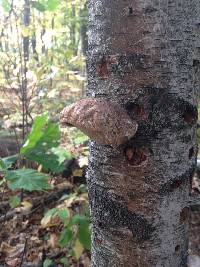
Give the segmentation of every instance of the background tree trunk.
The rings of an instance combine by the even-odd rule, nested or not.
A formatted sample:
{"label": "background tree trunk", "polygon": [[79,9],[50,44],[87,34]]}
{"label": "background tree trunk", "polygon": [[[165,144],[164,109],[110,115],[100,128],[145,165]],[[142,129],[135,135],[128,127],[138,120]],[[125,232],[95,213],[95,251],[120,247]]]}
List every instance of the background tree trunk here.
{"label": "background tree trunk", "polygon": [[197,115],[195,95],[195,68],[199,68],[199,60],[195,54],[197,22],[197,17],[200,13],[200,4],[198,0],[162,0],[158,1],[144,0],[129,1],[125,0],[89,0],[89,43],[88,64],[89,84],[88,96],[101,97],[117,102],[123,106],[132,118],[138,122],[139,126],[136,136],[128,143],[116,149],[91,142],[88,176],[89,193],[93,227],[92,232],[92,266],[127,267],[144,267],[148,266],[157,267],[187,267],[188,223],[190,211],[188,204],[191,186],[191,181],[195,167],[197,147],[195,135]]}

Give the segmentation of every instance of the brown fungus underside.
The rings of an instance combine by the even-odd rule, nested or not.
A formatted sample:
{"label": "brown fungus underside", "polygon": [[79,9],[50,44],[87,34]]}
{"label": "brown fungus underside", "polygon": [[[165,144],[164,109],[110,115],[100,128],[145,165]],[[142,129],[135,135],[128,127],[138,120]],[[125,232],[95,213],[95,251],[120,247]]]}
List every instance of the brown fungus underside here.
{"label": "brown fungus underside", "polygon": [[137,130],[137,123],[130,118],[125,109],[124,109],[119,105],[113,102],[102,99],[87,98],[78,101],[75,103],[65,108],[61,113],[61,124],[71,124],[79,129],[93,140],[101,144],[113,146],[111,147],[116,148],[127,141],[134,136]]}

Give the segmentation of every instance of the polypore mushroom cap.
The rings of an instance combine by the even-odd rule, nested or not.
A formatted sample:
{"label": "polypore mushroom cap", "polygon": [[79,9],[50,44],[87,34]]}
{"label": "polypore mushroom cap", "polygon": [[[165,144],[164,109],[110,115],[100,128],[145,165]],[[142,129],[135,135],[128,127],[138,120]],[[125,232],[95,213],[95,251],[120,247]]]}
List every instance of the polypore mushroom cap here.
{"label": "polypore mushroom cap", "polygon": [[137,122],[132,120],[124,109],[118,104],[104,99],[87,98],[78,101],[73,104],[66,107],[61,113],[60,120],[62,124],[69,124],[75,126],[92,139],[101,144],[105,145],[109,145],[115,148],[119,146],[135,135],[138,126]]}

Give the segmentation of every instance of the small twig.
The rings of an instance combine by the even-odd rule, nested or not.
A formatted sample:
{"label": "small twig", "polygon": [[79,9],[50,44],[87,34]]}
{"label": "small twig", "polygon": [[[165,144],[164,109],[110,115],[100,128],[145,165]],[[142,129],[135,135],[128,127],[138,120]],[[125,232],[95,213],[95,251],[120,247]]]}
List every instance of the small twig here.
{"label": "small twig", "polygon": [[19,267],[23,267],[22,266],[24,260],[24,257],[26,253],[27,245],[28,242],[26,241],[28,240],[26,236],[24,248],[22,255],[21,260]]}

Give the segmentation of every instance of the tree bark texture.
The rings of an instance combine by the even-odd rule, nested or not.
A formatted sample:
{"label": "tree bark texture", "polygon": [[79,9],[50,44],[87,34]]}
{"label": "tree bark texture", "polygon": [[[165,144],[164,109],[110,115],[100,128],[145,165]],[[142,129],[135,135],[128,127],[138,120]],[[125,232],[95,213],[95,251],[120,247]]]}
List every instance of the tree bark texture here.
{"label": "tree bark texture", "polygon": [[92,218],[92,267],[183,267],[187,266],[188,243],[189,199],[192,178],[195,167],[197,147],[195,135],[197,115],[196,98],[197,84],[196,74],[199,70],[199,45],[196,39],[200,26],[198,19],[200,12],[200,4],[198,0],[89,0],[89,26],[88,35],[89,39],[88,62],[88,96],[98,98],[104,98],[118,103],[125,109],[132,119],[137,121],[139,126],[136,135],[128,142],[115,149],[92,141],[90,145],[90,155],[88,173],[88,180],[90,203]]}

